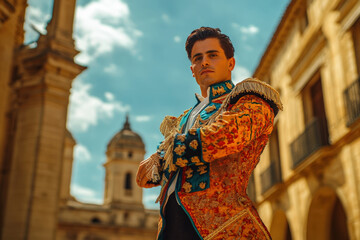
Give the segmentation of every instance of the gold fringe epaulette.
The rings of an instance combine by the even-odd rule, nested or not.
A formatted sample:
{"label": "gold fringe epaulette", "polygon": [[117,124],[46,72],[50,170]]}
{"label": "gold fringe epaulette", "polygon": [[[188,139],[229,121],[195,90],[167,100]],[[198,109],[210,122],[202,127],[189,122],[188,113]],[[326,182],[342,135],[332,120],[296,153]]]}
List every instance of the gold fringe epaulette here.
{"label": "gold fringe epaulette", "polygon": [[182,118],[186,115],[191,108],[189,109],[188,109],[182,114],[178,117],[170,116],[165,116],[165,117],[160,125],[160,131],[165,138],[169,136],[172,132],[177,131]]}
{"label": "gold fringe epaulette", "polygon": [[[275,104],[278,110],[283,110],[283,106],[278,92],[268,84],[265,82],[255,78],[248,78],[242,81],[243,82],[238,83],[229,95],[230,100],[243,93],[255,93],[261,96],[266,100],[270,101],[274,104]],[[227,101],[228,99],[224,100]]]}
{"label": "gold fringe epaulette", "polygon": [[160,131],[165,138],[171,134],[171,132],[178,128],[179,122],[179,121],[177,117],[169,116],[165,116],[165,117],[160,125]]}
{"label": "gold fringe epaulette", "polygon": [[274,111],[275,115],[277,114],[279,110],[283,110],[283,106],[278,92],[268,84],[265,82],[255,78],[247,78],[241,82],[236,85],[233,90],[229,93],[217,112],[210,117],[207,124],[210,124],[215,121],[216,117],[223,113],[226,109],[229,104],[234,103],[241,97],[244,95],[252,93],[261,97],[270,104]]}
{"label": "gold fringe epaulette", "polygon": [[165,153],[164,157],[165,163],[165,164],[162,169],[166,169],[169,166],[170,171],[176,171],[177,167],[172,163],[172,157],[173,159],[172,151],[174,142],[174,138],[177,133],[180,133],[179,126],[180,123],[182,118],[187,114],[190,109],[188,109],[182,114],[178,117],[168,116],[165,117],[160,126],[160,131],[163,135],[165,139],[160,145],[159,147],[159,151],[164,151]]}

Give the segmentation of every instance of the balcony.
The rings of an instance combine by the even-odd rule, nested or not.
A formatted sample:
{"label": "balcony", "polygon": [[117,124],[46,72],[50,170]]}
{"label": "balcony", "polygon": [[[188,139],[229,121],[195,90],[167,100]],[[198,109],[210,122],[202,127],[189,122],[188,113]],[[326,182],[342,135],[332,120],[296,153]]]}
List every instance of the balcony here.
{"label": "balcony", "polygon": [[274,162],[272,162],[268,168],[261,174],[261,178],[262,194],[263,194],[276,184],[281,182],[282,181],[281,172],[279,165]]}
{"label": "balcony", "polygon": [[305,131],[292,142],[290,146],[291,150],[293,164],[292,168],[294,169],[309,156],[321,147],[327,145],[328,145],[328,136],[326,126],[326,119],[322,119],[322,122],[319,118],[315,118],[312,122],[306,126]]}
{"label": "balcony", "polygon": [[347,126],[349,126],[357,120],[360,116],[360,76],[359,78],[346,89],[345,88],[344,95],[347,113]]}

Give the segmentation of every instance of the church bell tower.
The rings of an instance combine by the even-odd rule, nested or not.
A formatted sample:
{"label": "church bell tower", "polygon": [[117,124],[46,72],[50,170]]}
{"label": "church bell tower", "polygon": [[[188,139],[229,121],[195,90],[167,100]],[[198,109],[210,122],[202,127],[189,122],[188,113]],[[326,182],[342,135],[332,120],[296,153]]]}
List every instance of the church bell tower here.
{"label": "church bell tower", "polygon": [[139,164],[144,158],[145,150],[145,146],[140,136],[132,130],[130,126],[129,117],[127,116],[123,127],[111,140],[108,144],[106,153],[107,157],[106,163],[104,165],[106,173],[105,174],[105,183],[104,204],[109,206],[112,208],[120,208],[143,209],[142,198],[142,189],[136,185],[136,174]]}

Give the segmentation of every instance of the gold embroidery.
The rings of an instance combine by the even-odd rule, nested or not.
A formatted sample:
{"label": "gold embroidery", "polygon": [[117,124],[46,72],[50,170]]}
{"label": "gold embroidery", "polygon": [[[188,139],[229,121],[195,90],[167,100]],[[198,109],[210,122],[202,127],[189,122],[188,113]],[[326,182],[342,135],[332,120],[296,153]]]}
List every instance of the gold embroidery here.
{"label": "gold embroidery", "polygon": [[211,112],[216,109],[216,106],[214,105],[213,105],[206,107],[205,110],[207,113]]}
{"label": "gold embroidery", "polygon": [[177,135],[177,140],[180,140],[178,141],[184,142],[186,137],[184,136],[186,135],[179,134],[181,135]]}
{"label": "gold embroidery", "polygon": [[232,84],[231,84],[228,82],[225,83],[228,89],[232,89],[233,88]]}
{"label": "gold embroidery", "polygon": [[184,151],[186,150],[186,146],[184,145],[178,145],[174,150],[175,153],[180,156],[183,155]]}
{"label": "gold embroidery", "polygon": [[195,135],[196,135],[197,129],[195,128],[191,128],[188,132],[190,133],[188,134]]}
{"label": "gold embroidery", "polygon": [[226,222],[216,229],[211,233],[204,238],[204,240],[208,240],[213,239],[216,235],[222,231],[227,227],[236,221],[248,212],[247,209],[245,209],[233,217],[226,221]]}
{"label": "gold embroidery", "polygon": [[197,171],[198,171],[200,175],[201,175],[207,172],[206,168],[208,167],[206,166],[200,166]]}
{"label": "gold embroidery", "polygon": [[213,96],[214,98],[217,94],[218,95],[222,94],[226,92],[223,86],[218,87],[217,89],[213,89]]}
{"label": "gold embroidery", "polygon": [[191,190],[192,186],[189,182],[185,182],[183,185],[183,187],[182,187],[185,191],[185,192],[189,193]]}
{"label": "gold embroidery", "polygon": [[205,182],[201,182],[199,185],[200,188],[203,189],[206,187],[206,183]]}
{"label": "gold embroidery", "polygon": [[177,170],[179,168],[174,164],[169,164],[169,172],[172,172]]}
{"label": "gold embroidery", "polygon": [[189,168],[185,171],[186,177],[187,178],[191,178],[193,175],[193,170],[190,168]]}
{"label": "gold embroidery", "polygon": [[181,167],[185,167],[188,162],[187,160],[182,158],[178,158],[176,162],[176,166],[177,165]]}
{"label": "gold embroidery", "polygon": [[200,127],[200,124],[203,125],[205,125],[208,121],[208,119],[204,120],[201,120],[197,123],[200,123],[198,124],[199,126],[197,127]]}
{"label": "gold embroidery", "polygon": [[259,224],[259,222],[253,214],[252,212],[247,209],[246,209],[248,213],[252,219],[261,230],[264,234],[265,235],[267,240],[271,240],[271,238],[268,233],[264,228],[260,222]]}
{"label": "gold embroidery", "polygon": [[198,145],[198,144],[197,140],[192,140],[189,145],[189,146],[195,150],[197,149]]}
{"label": "gold embroidery", "polygon": [[200,163],[200,159],[196,156],[195,156],[191,158],[192,163],[196,163],[194,164],[199,163]]}

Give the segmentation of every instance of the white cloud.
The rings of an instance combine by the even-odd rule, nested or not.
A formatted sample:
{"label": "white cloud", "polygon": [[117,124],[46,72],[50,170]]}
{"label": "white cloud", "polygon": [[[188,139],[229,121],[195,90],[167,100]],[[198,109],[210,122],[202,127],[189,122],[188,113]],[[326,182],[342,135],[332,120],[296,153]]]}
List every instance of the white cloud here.
{"label": "white cloud", "polygon": [[136,29],[130,18],[130,11],[127,4],[119,0],[95,0],[84,6],[77,7],[76,11],[75,26],[76,46],[82,52],[76,57],[76,61],[82,64],[88,64],[93,59],[102,54],[110,52],[116,47],[121,47],[129,50],[130,52],[135,53],[136,51],[135,47],[137,39],[142,36],[142,32]]}
{"label": "white cloud", "polygon": [[75,159],[78,161],[82,162],[86,162],[91,160],[91,155],[88,149],[84,146],[80,144],[77,144],[75,147],[74,151]]}
{"label": "white cloud", "polygon": [[104,68],[104,71],[108,73],[115,73],[117,69],[117,66],[115,64],[112,64],[108,65],[108,66]]}
{"label": "white cloud", "polygon": [[96,96],[92,96],[90,92],[92,85],[87,83],[83,83],[80,78],[75,82],[71,91],[70,100],[69,110],[68,127],[71,131],[78,132],[82,132],[86,131],[91,126],[96,126],[100,118],[101,119],[105,119],[112,118],[115,112],[125,112],[129,111],[130,107],[118,101],[116,101],[114,96],[108,93],[105,93],[106,101],[104,101]]}
{"label": "white cloud", "polygon": [[250,25],[246,27],[244,26],[240,26],[240,25],[236,23],[232,23],[232,27],[241,32],[242,34],[242,39],[245,40],[246,40],[248,36],[252,36],[255,35],[259,32],[259,28],[253,25]]}
{"label": "white cloud", "polygon": [[178,36],[174,36],[174,42],[179,43],[181,40],[182,39]]}
{"label": "white cloud", "polygon": [[240,66],[235,66],[234,70],[232,72],[232,80],[234,83],[235,84],[242,81],[243,80],[247,78],[251,77],[251,74],[249,70],[244,67]]}
{"label": "white cloud", "polygon": [[151,116],[141,115],[143,116],[137,116],[135,117],[135,121],[140,122],[147,122],[151,120]]}
{"label": "white cloud", "polygon": [[115,98],[114,94],[113,94],[109,92],[105,92],[105,94],[104,94],[106,99],[109,101],[113,101]]}
{"label": "white cloud", "polygon": [[39,8],[29,5],[26,10],[24,29],[25,29],[25,42],[31,42],[37,40],[39,33],[32,28],[32,26],[42,34],[46,34],[46,26],[52,15],[44,13],[40,8]]}
{"label": "white cloud", "polygon": [[240,28],[241,32],[246,34],[253,35],[257,34],[259,30],[256,26],[252,25],[251,25],[247,27],[242,27]]}
{"label": "white cloud", "polygon": [[103,204],[103,199],[97,195],[96,191],[92,189],[77,185],[78,184],[71,184],[71,194],[79,200],[84,202],[101,204],[102,202]]}

